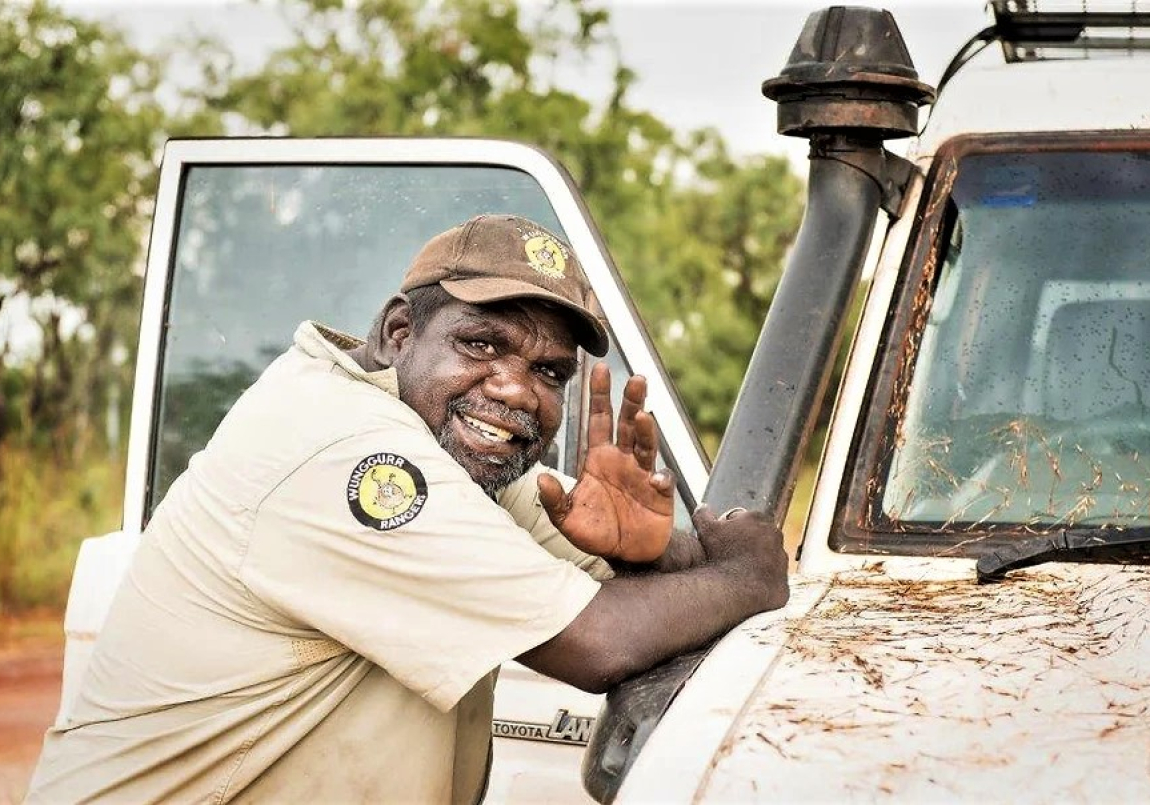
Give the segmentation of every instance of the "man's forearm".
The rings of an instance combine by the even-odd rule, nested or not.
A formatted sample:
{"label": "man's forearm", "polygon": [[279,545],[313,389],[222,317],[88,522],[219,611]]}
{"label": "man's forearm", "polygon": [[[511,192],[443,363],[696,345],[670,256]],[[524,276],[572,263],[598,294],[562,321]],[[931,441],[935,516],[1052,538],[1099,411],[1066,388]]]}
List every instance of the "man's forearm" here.
{"label": "man's forearm", "polygon": [[[787,580],[788,557],[783,547],[783,535],[764,514],[743,512],[721,520],[704,506],[692,516],[704,560],[682,571],[662,573],[654,572],[621,576],[603,582],[593,599],[567,627],[550,640],[521,655],[518,659],[530,668],[589,691],[598,692],[669,657],[701,645],[755,613],[784,606],[789,594]],[[689,544],[668,557],[666,561],[691,561],[693,550]]]}
{"label": "man's forearm", "polygon": [[733,574],[705,563],[679,573],[624,576],[604,582],[597,596],[570,626],[550,641],[522,655],[519,660],[532,669],[592,692],[603,692],[616,683],[667,658],[698,647],[758,611],[780,606],[785,600],[785,579],[781,584],[782,595],[774,598],[756,592],[754,588],[766,588],[741,574]]}

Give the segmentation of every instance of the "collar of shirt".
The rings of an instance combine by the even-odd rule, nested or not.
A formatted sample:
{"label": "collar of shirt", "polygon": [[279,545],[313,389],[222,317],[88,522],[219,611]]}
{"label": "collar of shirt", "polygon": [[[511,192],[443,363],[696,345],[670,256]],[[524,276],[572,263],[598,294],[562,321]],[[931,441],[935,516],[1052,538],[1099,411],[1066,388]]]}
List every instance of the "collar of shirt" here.
{"label": "collar of shirt", "polygon": [[352,376],[374,385],[394,397],[398,398],[398,383],[395,369],[390,367],[376,372],[366,372],[346,351],[362,346],[365,342],[361,339],[336,330],[314,321],[305,321],[299,325],[294,336],[294,342],[297,347],[312,357],[332,360]]}

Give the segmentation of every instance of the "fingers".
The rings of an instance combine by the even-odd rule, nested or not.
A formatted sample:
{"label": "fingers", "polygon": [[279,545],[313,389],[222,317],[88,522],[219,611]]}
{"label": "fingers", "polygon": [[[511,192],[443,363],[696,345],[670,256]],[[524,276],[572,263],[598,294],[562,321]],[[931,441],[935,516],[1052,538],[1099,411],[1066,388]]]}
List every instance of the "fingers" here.
{"label": "fingers", "polygon": [[[736,507],[727,510],[718,515],[712,510],[709,504],[704,503],[697,506],[692,516],[692,521],[697,531],[709,530],[713,526],[722,521],[762,518],[760,513],[750,511],[742,507]],[[664,469],[660,474],[667,473]]]}
{"label": "fingers", "polygon": [[675,487],[675,475],[670,471],[665,469],[651,475],[649,480],[652,487],[662,495],[668,497],[673,495]]}
{"label": "fingers", "polygon": [[611,387],[610,371],[605,363],[599,362],[592,368],[589,387],[588,447],[591,448],[610,443],[612,438],[614,429],[613,412],[610,395]]}
{"label": "fingers", "polygon": [[646,379],[641,376],[632,376],[628,380],[624,388],[617,429],[616,444],[623,452],[630,453],[634,449],[636,441],[636,418],[642,411],[646,396]]}
{"label": "fingers", "polygon": [[708,504],[703,503],[697,507],[692,515],[692,522],[698,532],[702,532],[709,529],[718,519]]}
{"label": "fingers", "polygon": [[640,411],[634,418],[634,431],[635,435],[633,451],[636,460],[640,467],[648,471],[654,471],[658,452],[658,430],[653,415],[645,411]]}
{"label": "fingers", "polygon": [[569,503],[567,494],[557,479],[546,473],[542,473],[538,476],[537,483],[540,502],[554,525],[560,526],[565,519],[569,511]]}
{"label": "fingers", "polygon": [[611,401],[611,382],[610,371],[605,363],[598,363],[592,368],[589,386],[588,448],[612,443],[612,437],[621,452],[634,455],[639,466],[649,472],[654,472],[657,460],[659,439],[657,426],[652,415],[643,409],[646,400],[647,384],[645,377],[637,375],[629,378],[624,389],[616,428]]}

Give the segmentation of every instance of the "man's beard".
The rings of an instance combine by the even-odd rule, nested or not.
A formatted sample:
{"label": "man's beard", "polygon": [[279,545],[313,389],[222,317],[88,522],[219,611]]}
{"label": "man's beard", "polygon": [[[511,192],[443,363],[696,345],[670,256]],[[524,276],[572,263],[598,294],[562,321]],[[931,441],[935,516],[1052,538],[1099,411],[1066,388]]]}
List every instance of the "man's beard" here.
{"label": "man's beard", "polygon": [[[484,405],[479,405],[457,396],[448,403],[447,414],[437,436],[440,446],[458,463],[471,474],[473,479],[489,497],[494,498],[499,491],[524,475],[545,452],[548,443],[542,439],[539,425],[536,419],[526,412],[511,409],[500,403],[486,401]],[[453,420],[460,414],[475,416],[483,413],[502,421],[515,423],[526,437],[514,437],[521,445],[521,449],[508,456],[485,456],[477,454],[458,442],[453,427]],[[483,464],[483,476],[477,479],[468,468],[477,462]]]}

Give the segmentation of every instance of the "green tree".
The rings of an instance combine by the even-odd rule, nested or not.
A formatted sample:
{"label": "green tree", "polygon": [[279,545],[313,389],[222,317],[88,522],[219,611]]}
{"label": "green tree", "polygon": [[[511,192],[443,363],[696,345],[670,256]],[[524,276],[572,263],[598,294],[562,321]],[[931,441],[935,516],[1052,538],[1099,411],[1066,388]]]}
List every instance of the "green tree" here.
{"label": "green tree", "polygon": [[[126,419],[138,319],[142,249],[154,190],[155,160],[166,117],[153,98],[158,73],[154,63],[126,44],[121,36],[98,24],[75,19],[39,0],[31,3],[0,3],[0,268],[0,403],[0,614],[38,605],[62,605],[79,538],[111,529],[119,520],[124,464],[102,440]],[[17,354],[12,345],[16,330],[40,344],[34,352]],[[103,428],[109,416],[116,418],[113,427]]]}
{"label": "green tree", "polygon": [[3,385],[14,396],[5,401],[6,422],[30,433],[71,445],[86,423],[104,414],[110,398],[126,397],[140,283],[139,264],[155,174],[154,157],[165,117],[152,96],[157,82],[155,64],[104,27],[69,17],[38,0],[30,4],[0,4],[0,199],[0,309],[18,296],[28,303],[32,319],[24,325],[38,329],[40,350],[31,363],[18,365],[5,332],[0,332],[0,362],[23,378]]}

